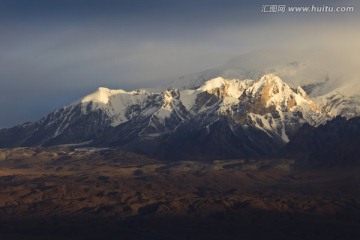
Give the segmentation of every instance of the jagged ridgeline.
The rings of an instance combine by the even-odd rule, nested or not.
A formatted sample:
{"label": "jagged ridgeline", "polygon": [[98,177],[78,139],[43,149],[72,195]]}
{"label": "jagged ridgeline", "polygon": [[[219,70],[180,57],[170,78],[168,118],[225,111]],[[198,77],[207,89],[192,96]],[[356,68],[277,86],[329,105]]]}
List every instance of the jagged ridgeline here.
{"label": "jagged ridgeline", "polygon": [[269,155],[278,153],[304,123],[316,127],[332,118],[331,109],[320,107],[311,99],[301,87],[294,88],[285,83],[277,75],[269,74],[263,76],[259,81],[234,79],[214,78],[206,81],[199,87],[188,89],[179,89],[171,88],[160,92],[141,90],[128,92],[121,90],[113,90],[102,88],[72,104],[59,109],[53,112],[36,122],[24,124],[0,131],[0,147],[37,146],[51,146],[56,145],[85,143],[90,146],[103,147],[117,147],[166,159],[208,159],[242,157]]}

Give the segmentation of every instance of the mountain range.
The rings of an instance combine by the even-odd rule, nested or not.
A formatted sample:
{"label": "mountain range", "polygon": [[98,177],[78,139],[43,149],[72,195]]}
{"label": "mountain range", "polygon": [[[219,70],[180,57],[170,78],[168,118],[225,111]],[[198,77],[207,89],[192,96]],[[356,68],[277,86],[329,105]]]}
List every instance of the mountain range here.
{"label": "mountain range", "polygon": [[0,130],[0,148],[32,146],[76,145],[80,147],[115,147],[164,159],[217,159],[276,155],[284,149],[290,149],[293,153],[299,144],[299,139],[308,139],[306,128],[321,129],[337,116],[344,116],[343,121],[360,115],[360,99],[355,96],[346,96],[334,90],[321,96],[310,97],[311,93],[323,83],[315,83],[294,87],[286,83],[275,74],[265,74],[258,80],[217,77],[207,79],[203,77],[181,86],[177,84],[161,90],[137,90],[133,91],[115,90],[101,87],[94,92],[69,105],[62,107],[33,123],[29,122],[9,128]]}

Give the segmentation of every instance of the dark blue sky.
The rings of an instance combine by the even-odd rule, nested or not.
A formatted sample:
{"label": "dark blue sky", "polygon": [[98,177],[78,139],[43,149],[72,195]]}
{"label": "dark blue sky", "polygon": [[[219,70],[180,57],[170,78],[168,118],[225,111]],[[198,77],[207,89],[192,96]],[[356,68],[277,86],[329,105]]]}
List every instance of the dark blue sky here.
{"label": "dark blue sky", "polygon": [[[289,47],[302,44],[311,47],[321,45],[324,41],[339,42],[333,39],[339,29],[350,38],[359,32],[359,14],[357,1],[285,1],[197,0],[130,0],[126,1],[94,0],[0,0],[0,128],[38,119],[56,108],[72,102],[100,86],[129,90],[144,87],[149,87],[177,80],[183,75],[216,67],[237,56],[260,48]],[[346,14],[270,14],[260,13],[263,4],[284,4],[297,6],[316,5],[355,6],[355,12]]]}

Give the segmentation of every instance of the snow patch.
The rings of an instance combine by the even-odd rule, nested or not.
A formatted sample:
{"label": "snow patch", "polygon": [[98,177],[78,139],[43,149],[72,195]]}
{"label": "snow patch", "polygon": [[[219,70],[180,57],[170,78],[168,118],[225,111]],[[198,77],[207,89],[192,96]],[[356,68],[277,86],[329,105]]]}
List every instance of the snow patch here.
{"label": "snow patch", "polygon": [[180,92],[180,100],[184,107],[189,111],[191,110],[191,109],[194,105],[196,101],[196,99],[198,95],[198,91],[194,90],[183,90],[181,91]]}
{"label": "snow patch", "polygon": [[213,79],[212,79],[206,82],[205,83],[204,85],[199,88],[198,89],[198,90],[205,91],[210,91],[214,89],[219,88],[224,85],[225,81],[222,77],[218,77]]}

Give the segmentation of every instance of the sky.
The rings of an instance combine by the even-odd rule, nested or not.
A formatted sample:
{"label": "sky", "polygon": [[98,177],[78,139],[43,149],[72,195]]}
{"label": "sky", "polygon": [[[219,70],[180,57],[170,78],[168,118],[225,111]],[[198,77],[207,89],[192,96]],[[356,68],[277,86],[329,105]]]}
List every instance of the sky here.
{"label": "sky", "polygon": [[[321,64],[321,68],[339,69],[338,76],[345,72],[356,72],[358,68],[358,59],[360,36],[360,1],[308,0],[264,0],[260,1],[242,0],[58,0],[0,0],[0,128],[10,127],[24,122],[36,120],[56,109],[72,102],[94,91],[99,87],[129,90],[152,87],[166,84],[179,80],[182,76],[235,63],[252,68],[275,63],[284,58],[292,59],[293,51],[312,53],[307,55],[299,54],[304,58],[316,55],[316,51],[321,49],[321,57],[314,57],[314,61],[329,64]],[[265,5],[308,6],[354,6],[354,13],[279,13],[260,12]],[[350,70],[342,66],[352,66]]]}

